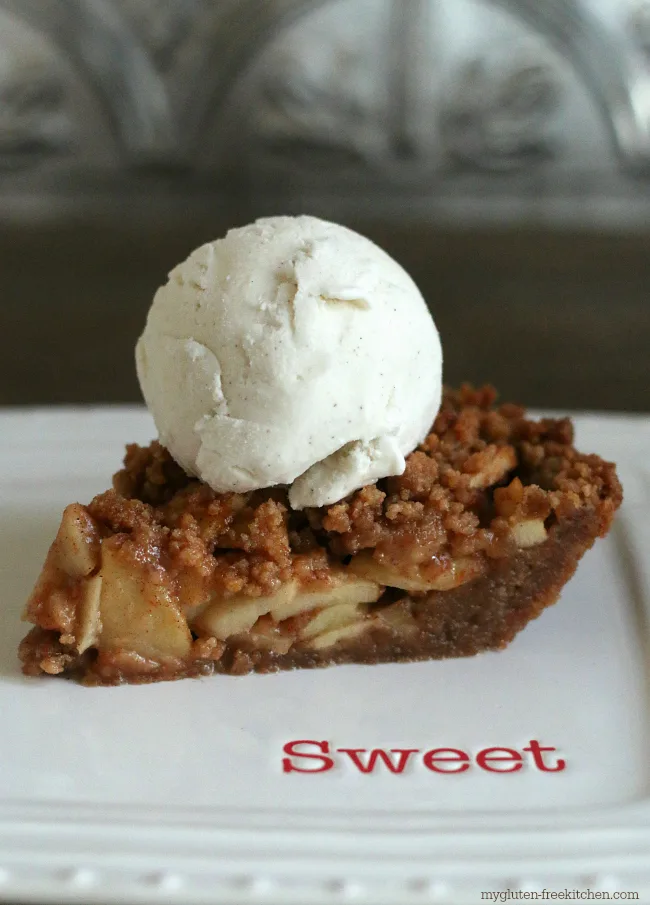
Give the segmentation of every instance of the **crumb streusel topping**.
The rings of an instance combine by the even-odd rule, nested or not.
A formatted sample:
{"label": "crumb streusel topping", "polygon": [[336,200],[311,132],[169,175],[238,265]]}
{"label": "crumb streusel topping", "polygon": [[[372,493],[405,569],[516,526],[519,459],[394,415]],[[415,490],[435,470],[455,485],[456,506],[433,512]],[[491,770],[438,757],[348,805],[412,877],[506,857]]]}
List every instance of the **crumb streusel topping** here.
{"label": "crumb streusel topping", "polygon": [[156,440],[147,447],[128,445],[123,469],[114,476],[114,488],[95,498],[88,508],[91,515],[110,532],[125,532],[140,550],[163,551],[168,566],[181,572],[192,572],[226,594],[267,595],[291,577],[325,579],[329,559],[341,560],[368,549],[378,561],[408,568],[413,563],[437,564],[448,556],[506,557],[513,552],[512,524],[531,519],[552,520],[606,499],[604,523],[616,504],[610,493],[617,484],[614,467],[595,456],[579,454],[572,446],[573,430],[570,419],[533,421],[526,418],[524,408],[509,403],[495,408],[496,392],[490,387],[475,390],[466,385],[456,392],[447,391],[431,432],[417,450],[407,457],[405,474],[364,487],[336,505],[299,512],[291,511],[284,487],[244,494],[217,494],[205,484],[188,476]]}

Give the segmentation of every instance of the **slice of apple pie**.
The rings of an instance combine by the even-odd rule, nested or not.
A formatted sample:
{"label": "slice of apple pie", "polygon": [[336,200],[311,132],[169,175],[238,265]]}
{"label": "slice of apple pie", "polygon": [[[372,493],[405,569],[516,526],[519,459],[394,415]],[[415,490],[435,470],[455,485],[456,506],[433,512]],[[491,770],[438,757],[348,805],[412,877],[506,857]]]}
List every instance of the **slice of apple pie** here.
{"label": "slice of apple pie", "polygon": [[19,647],[25,674],[68,674],[92,685],[143,682],[220,673],[238,674],[344,663],[371,663],[465,656],[505,647],[528,622],[555,601],[586,549],[606,533],[623,496],[613,465],[576,451],[569,419],[532,421],[515,405],[496,406],[493,390],[448,391],[429,437],[408,457],[405,473],[365,487],[332,506],[301,511],[290,509],[285,488],[219,495],[183,471],[160,444],[127,447],[124,469],[116,474],[113,488],[86,505],[68,505],[24,616],[35,625]]}

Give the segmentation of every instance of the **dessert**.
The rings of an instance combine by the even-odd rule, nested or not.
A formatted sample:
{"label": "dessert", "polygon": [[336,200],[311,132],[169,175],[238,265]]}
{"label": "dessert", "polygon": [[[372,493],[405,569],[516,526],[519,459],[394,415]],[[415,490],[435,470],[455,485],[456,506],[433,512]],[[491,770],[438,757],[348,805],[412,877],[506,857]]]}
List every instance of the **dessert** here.
{"label": "dessert", "polygon": [[[195,252],[157,296],[137,352],[139,377],[161,436],[147,447],[129,446],[112,488],[85,505],[68,505],[24,615],[34,626],[19,648],[25,674],[73,675],[88,684],[144,682],[221,673],[239,674],[345,663],[373,663],[464,656],[501,648],[558,596],[586,549],[607,532],[623,496],[613,464],[575,450],[570,420],[530,420],[519,405],[498,405],[492,388],[439,391],[442,361],[437,333],[419,293],[402,269],[364,239],[313,218],[273,218]],[[383,313],[371,319],[376,297]],[[263,330],[250,333],[260,317]]]}
{"label": "dessert", "polygon": [[381,249],[352,230],[311,217],[274,217],[229,232],[223,239],[204,245],[171,272],[167,284],[157,292],[136,350],[137,371],[145,399],[154,417],[161,442],[188,473],[203,478],[216,492],[244,492],[276,485],[289,485],[289,500],[294,509],[333,503],[369,482],[404,470],[404,459],[427,434],[440,405],[443,354],[435,324],[418,289],[407,273]]}

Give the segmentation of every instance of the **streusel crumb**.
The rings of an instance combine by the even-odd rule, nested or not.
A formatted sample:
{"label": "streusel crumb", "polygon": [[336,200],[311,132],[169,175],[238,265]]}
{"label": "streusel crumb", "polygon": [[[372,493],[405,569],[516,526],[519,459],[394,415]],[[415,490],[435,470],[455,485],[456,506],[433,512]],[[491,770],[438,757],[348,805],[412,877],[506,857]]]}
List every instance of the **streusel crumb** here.
{"label": "streusel crumb", "polygon": [[297,513],[290,508],[285,487],[243,494],[219,494],[181,470],[158,440],[145,447],[128,445],[123,469],[114,477],[114,489],[95,498],[89,507],[90,514],[108,531],[132,534],[139,547],[149,548],[155,558],[163,551],[168,568],[201,586],[207,582],[226,596],[270,594],[289,578],[327,580],[328,563],[370,549],[377,560],[405,569],[440,557],[481,556],[497,559],[513,552],[512,525],[530,519],[542,519],[547,523],[607,499],[607,506],[600,507],[603,534],[622,496],[613,466],[595,456],[581,455],[572,447],[573,430],[569,419],[527,420],[524,408],[510,404],[497,407],[494,389],[464,386],[458,391],[447,391],[432,430],[417,450],[407,457],[405,473],[362,488],[334,505]]}

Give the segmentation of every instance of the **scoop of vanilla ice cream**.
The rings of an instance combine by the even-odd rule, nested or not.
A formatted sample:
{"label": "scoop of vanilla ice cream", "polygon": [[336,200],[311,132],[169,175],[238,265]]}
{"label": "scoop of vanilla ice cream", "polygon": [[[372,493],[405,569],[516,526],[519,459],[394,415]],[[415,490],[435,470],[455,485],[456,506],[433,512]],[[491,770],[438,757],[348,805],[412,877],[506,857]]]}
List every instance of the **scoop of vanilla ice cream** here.
{"label": "scoop of vanilla ice cream", "polygon": [[244,492],[279,484],[290,485],[289,502],[295,509],[332,504],[366,483],[404,472],[405,458],[427,434],[441,404],[442,352],[438,333],[421,294],[408,274],[389,256],[369,240],[344,227],[307,216],[261,219],[199,248],[170,273],[168,283],[157,291],[135,352],[140,386],[164,445],[187,472],[200,478],[218,492]]}

